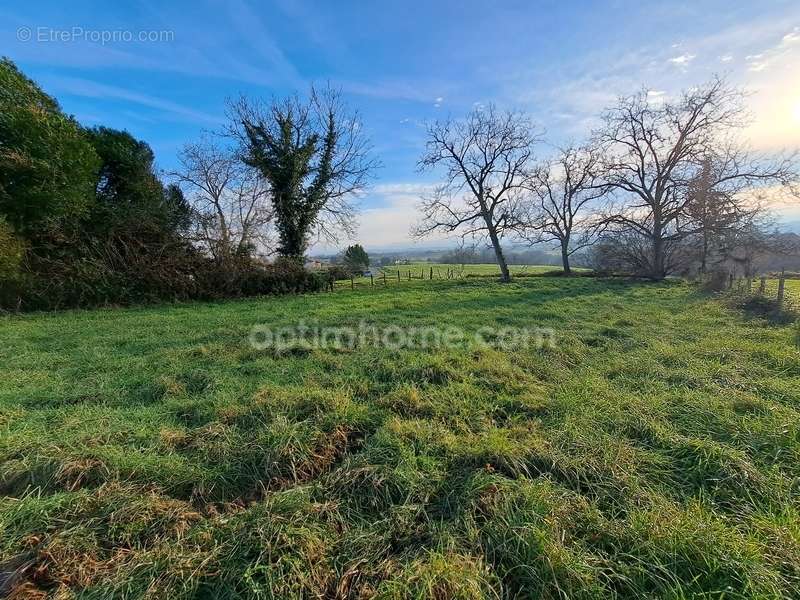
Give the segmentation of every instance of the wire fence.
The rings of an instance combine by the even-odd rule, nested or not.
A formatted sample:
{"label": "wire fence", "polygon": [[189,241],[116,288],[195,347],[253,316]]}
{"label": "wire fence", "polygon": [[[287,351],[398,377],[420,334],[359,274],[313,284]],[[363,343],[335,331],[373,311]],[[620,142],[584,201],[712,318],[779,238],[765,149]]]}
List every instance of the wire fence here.
{"label": "wire fence", "polygon": [[781,274],[776,277],[762,276],[758,278],[743,278],[735,280],[731,278],[729,287],[732,291],[743,294],[756,295],[775,302],[778,309],[784,309],[795,310],[800,309],[800,279],[790,278]]}
{"label": "wire fence", "polygon": [[465,275],[464,270],[457,267],[420,267],[416,268],[382,268],[378,271],[366,275],[352,276],[348,279],[340,279],[329,282],[329,290],[374,288],[428,280],[444,280],[463,279]]}

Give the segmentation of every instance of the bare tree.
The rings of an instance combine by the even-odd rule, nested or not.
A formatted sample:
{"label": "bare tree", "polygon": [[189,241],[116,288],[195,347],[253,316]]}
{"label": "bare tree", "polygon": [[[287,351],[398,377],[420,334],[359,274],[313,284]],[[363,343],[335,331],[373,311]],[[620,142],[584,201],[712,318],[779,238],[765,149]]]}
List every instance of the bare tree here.
{"label": "bare tree", "polygon": [[518,225],[517,204],[529,181],[534,149],[539,135],[528,118],[520,112],[499,112],[491,105],[487,108],[473,110],[464,121],[447,120],[429,125],[426,151],[418,163],[422,170],[444,167],[446,181],[421,203],[422,219],[412,232],[419,237],[440,231],[465,237],[487,238],[494,251],[503,281],[510,281],[510,274],[501,245],[501,239]]}
{"label": "bare tree", "polygon": [[594,210],[596,202],[606,194],[607,188],[602,178],[602,157],[598,149],[588,146],[582,147],[568,146],[559,150],[558,157],[536,169],[531,180],[531,196],[526,203],[520,229],[520,236],[532,244],[555,242],[559,245],[564,273],[571,274],[570,259],[571,255],[592,245],[604,228],[605,221],[598,218]]}
{"label": "bare tree", "polygon": [[727,189],[730,201],[745,201],[733,190],[777,185],[789,188],[796,185],[797,177],[792,156],[772,160],[755,155],[733,141],[733,134],[747,123],[742,93],[729,87],[722,79],[714,79],[710,83],[684,92],[678,99],[657,105],[649,102],[646,90],[624,99],[603,115],[604,124],[595,135],[606,151],[605,169],[609,186],[618,197],[617,209],[607,214],[607,222],[613,227],[632,231],[648,240],[648,254],[641,259],[650,278],[661,279],[670,271],[668,246],[696,232],[698,227],[686,213],[692,197],[690,190],[708,154],[718,155],[717,166],[710,184],[712,189]]}
{"label": "bare tree", "polygon": [[221,139],[210,135],[197,142],[185,145],[178,156],[181,168],[169,174],[187,191],[195,212],[195,241],[208,251],[215,260],[224,262],[257,249],[264,251],[270,247],[269,229],[273,216],[268,185],[257,171],[240,161],[234,150],[226,147]]}
{"label": "bare tree", "polygon": [[351,200],[364,189],[378,162],[370,157],[370,145],[364,136],[358,113],[348,111],[338,92],[329,88],[320,91],[312,87],[308,101],[295,97],[267,102],[242,98],[229,104],[230,125],[229,133],[239,140],[244,161],[258,170],[270,186],[279,240],[278,251],[284,257],[301,260],[314,234],[336,241],[341,230],[352,237],[355,211]]}

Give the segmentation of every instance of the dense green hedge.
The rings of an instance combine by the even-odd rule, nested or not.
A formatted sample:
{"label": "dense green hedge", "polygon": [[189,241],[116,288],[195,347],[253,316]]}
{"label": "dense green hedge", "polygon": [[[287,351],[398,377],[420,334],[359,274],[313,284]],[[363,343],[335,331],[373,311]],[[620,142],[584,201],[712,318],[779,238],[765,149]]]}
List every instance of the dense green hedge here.
{"label": "dense green hedge", "polygon": [[328,280],[327,272],[313,273],[294,263],[286,262],[267,264],[246,260],[233,264],[219,264],[199,255],[187,252],[186,254],[166,254],[154,262],[152,255],[130,260],[123,266],[96,256],[62,261],[39,259],[34,273],[22,278],[1,281],[0,307],[6,310],[48,310],[83,307],[143,304],[195,300],[214,300],[226,298],[316,292],[324,289]]}

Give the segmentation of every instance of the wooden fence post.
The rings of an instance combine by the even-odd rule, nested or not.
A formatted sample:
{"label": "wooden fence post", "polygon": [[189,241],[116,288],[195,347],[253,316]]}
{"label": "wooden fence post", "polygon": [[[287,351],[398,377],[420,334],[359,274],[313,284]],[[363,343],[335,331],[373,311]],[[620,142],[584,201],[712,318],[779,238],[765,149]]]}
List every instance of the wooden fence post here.
{"label": "wooden fence post", "polygon": [[399,283],[401,280],[400,271],[398,268],[397,273],[397,279]]}
{"label": "wooden fence post", "polygon": [[351,289],[354,289],[354,277],[355,276],[351,275]]}
{"label": "wooden fence post", "polygon": [[433,278],[433,267],[430,267],[430,272],[429,277],[431,281]]}
{"label": "wooden fence post", "polygon": [[386,276],[386,272],[385,270],[382,272],[383,276],[383,282],[385,286],[387,283]]}
{"label": "wooden fence post", "polygon": [[783,305],[784,300],[785,288],[785,275],[783,270],[779,279],[778,286],[778,293],[777,300],[778,310],[781,310]]}
{"label": "wooden fence post", "polygon": [[760,279],[759,292],[760,295],[765,295],[766,289],[766,280],[767,280],[766,276],[762,276]]}
{"label": "wooden fence post", "polygon": [[408,280],[411,281],[412,277],[411,270],[408,270]]}
{"label": "wooden fence post", "polygon": [[370,275],[371,286],[374,286],[374,276],[371,272]]}
{"label": "wooden fence post", "polygon": [[728,289],[733,289],[734,275],[732,271],[729,275],[729,278]]}

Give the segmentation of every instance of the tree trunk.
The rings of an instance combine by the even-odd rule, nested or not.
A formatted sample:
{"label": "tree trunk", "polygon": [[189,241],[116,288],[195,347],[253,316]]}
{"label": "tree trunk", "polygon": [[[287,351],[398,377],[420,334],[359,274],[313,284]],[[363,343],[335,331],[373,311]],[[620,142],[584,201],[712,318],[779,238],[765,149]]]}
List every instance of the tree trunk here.
{"label": "tree trunk", "polygon": [[497,262],[501,271],[501,282],[509,282],[511,278],[509,271],[496,230],[492,225],[488,227],[491,242],[496,256]]}
{"label": "tree trunk", "polygon": [[571,269],[569,259],[569,249],[568,251],[569,244],[568,240],[562,240],[561,245],[561,255],[562,259],[563,271],[565,275],[571,275]]}
{"label": "tree trunk", "polygon": [[650,275],[653,280],[662,280],[666,275],[663,233],[661,222],[660,215],[654,214],[652,245],[652,262]]}
{"label": "tree trunk", "polygon": [[707,259],[709,247],[709,243],[708,234],[704,228],[703,232],[702,243],[701,256],[701,260],[700,273],[704,275],[707,271]]}
{"label": "tree trunk", "polygon": [[660,235],[658,237],[654,237],[653,242],[653,262],[651,272],[651,279],[660,280],[664,279],[665,275],[664,255],[663,240]]}

